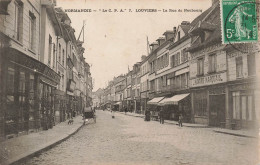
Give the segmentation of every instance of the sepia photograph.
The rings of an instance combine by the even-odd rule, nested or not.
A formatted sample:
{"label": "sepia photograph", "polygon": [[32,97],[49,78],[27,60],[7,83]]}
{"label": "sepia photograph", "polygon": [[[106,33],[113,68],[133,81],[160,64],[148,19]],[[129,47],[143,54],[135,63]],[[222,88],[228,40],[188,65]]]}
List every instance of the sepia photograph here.
{"label": "sepia photograph", "polygon": [[260,33],[259,15],[260,0],[0,0],[0,165],[260,165],[260,62]]}

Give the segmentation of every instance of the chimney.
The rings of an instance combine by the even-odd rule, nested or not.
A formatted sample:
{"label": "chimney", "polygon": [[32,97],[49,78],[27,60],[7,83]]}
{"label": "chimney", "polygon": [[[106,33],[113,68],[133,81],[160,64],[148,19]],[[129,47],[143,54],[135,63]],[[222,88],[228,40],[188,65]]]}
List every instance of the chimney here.
{"label": "chimney", "polygon": [[190,22],[188,21],[182,21],[181,25],[190,25]]}
{"label": "chimney", "polygon": [[165,31],[163,35],[165,36],[166,40],[166,41],[174,37],[174,31],[168,30],[166,32]]}
{"label": "chimney", "polygon": [[159,37],[156,41],[158,42],[159,46],[163,44],[165,42],[165,38],[163,37]]}
{"label": "chimney", "polygon": [[177,31],[175,26],[173,29],[173,33],[176,34],[176,30]]}
{"label": "chimney", "polygon": [[147,56],[143,55],[141,57],[141,61],[144,61],[146,57]]}
{"label": "chimney", "polygon": [[160,46],[158,44],[157,42],[153,42],[153,43],[149,45],[152,47],[152,51],[153,51]]}

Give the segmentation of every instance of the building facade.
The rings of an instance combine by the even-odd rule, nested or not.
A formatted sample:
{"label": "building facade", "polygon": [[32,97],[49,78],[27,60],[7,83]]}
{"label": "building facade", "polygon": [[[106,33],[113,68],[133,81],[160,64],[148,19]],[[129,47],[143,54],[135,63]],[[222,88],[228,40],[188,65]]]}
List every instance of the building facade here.
{"label": "building facade", "polygon": [[[0,113],[0,135],[1,139],[11,138],[17,136],[40,130],[46,130],[53,127],[56,123],[66,120],[65,111],[68,106],[68,101],[65,94],[69,88],[74,88],[68,84],[66,79],[71,79],[72,75],[69,71],[69,65],[73,70],[73,59],[70,63],[67,56],[70,56],[69,48],[69,43],[73,43],[71,35],[67,30],[67,23],[71,21],[65,13],[59,14],[60,10],[55,8],[56,1],[38,0],[33,1],[19,0],[8,0],[0,2],[0,55],[0,59],[1,63],[0,68],[0,91],[1,97],[0,102],[1,106]],[[82,46],[74,44],[76,48],[82,54]],[[81,86],[81,91],[84,90],[85,86]],[[90,90],[92,90],[92,83],[88,83],[91,85]]]}

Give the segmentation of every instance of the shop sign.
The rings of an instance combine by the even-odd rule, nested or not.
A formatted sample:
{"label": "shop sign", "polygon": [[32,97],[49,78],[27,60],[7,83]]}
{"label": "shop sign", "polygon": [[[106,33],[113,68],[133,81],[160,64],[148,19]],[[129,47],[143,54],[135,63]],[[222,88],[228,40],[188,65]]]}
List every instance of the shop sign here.
{"label": "shop sign", "polygon": [[245,53],[237,51],[233,51],[233,52],[227,54],[228,58],[234,58],[239,57],[247,54],[245,54]]}
{"label": "shop sign", "polygon": [[226,82],[227,80],[226,76],[226,72],[222,73],[220,73],[216,74],[203,77],[196,78],[191,80],[191,87],[195,87],[204,86],[216,84]]}
{"label": "shop sign", "polygon": [[234,91],[249,90],[255,90],[256,89],[255,86],[256,88],[255,84],[249,83],[245,84],[242,84],[230,86],[229,89],[230,91]]}
{"label": "shop sign", "polygon": [[30,58],[31,57],[26,57],[28,56],[21,54],[23,55],[18,55],[17,53],[13,52],[8,55],[8,59],[14,62],[19,64],[37,71],[42,73],[44,70],[44,66],[45,68],[44,64],[41,63]]}

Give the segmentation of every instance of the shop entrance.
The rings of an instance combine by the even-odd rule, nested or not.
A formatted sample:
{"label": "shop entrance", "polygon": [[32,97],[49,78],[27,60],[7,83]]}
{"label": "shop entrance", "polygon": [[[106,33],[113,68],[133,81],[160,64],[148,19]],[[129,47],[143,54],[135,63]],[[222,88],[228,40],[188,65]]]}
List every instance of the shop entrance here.
{"label": "shop entrance", "polygon": [[225,122],[225,94],[220,94],[222,95],[210,95],[209,98],[209,113],[210,111],[209,120],[209,125],[212,126],[220,126],[221,122]]}

